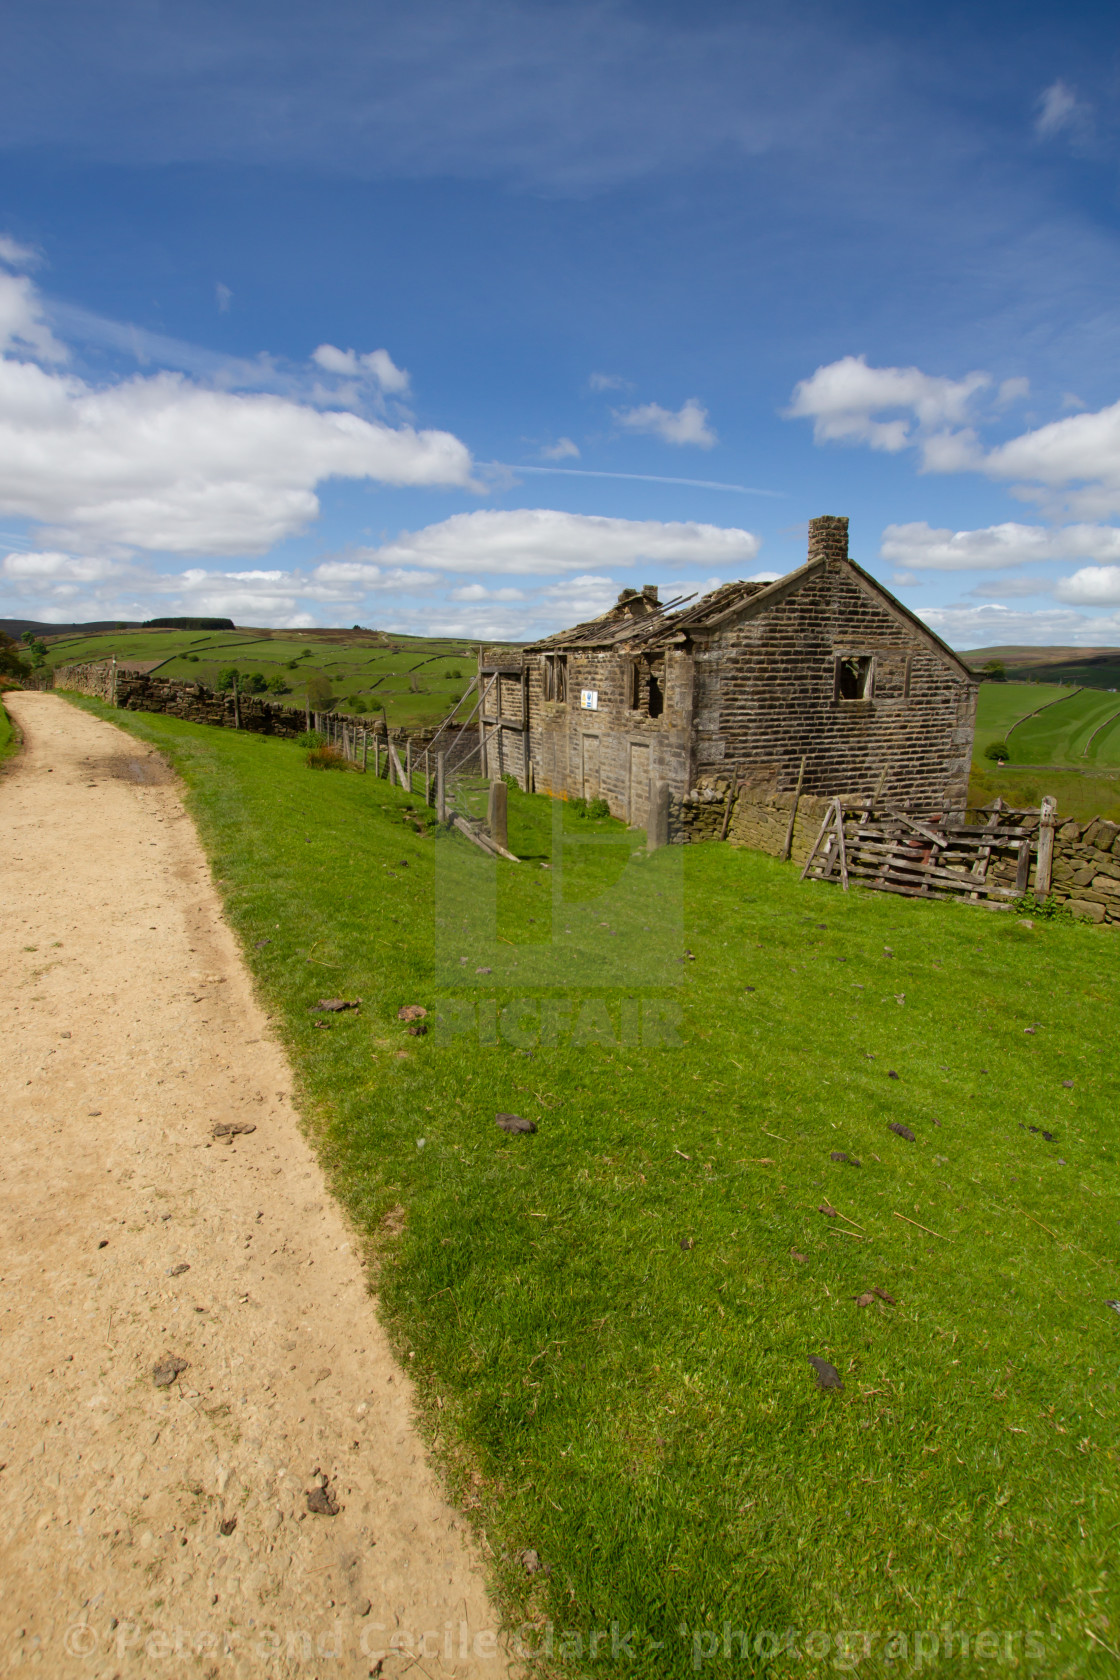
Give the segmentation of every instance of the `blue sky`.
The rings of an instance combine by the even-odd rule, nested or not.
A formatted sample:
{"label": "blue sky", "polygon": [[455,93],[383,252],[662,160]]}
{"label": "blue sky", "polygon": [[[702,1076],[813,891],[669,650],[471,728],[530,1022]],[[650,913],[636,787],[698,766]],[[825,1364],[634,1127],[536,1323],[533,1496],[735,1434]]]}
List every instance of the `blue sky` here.
{"label": "blue sky", "polygon": [[8,12],[0,104],[0,615],[51,620],[221,612],[245,624],[356,624],[480,637],[534,635],[600,611],[623,586],[657,583],[666,597],[799,565],[813,514],[848,513],[853,554],[957,647],[1020,642],[1120,646],[1120,325],[1116,11],[1101,5],[599,3],[595,0],[337,0],[226,4],[42,0]]}

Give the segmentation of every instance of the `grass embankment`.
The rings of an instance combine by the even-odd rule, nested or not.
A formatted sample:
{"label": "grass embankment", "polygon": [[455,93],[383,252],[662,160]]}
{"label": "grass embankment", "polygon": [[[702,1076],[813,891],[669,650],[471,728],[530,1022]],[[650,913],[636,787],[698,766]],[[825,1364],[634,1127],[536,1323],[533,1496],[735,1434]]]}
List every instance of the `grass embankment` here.
{"label": "grass embankment", "polygon": [[[370,777],[309,772],[291,745],[157,717],[123,716],[86,704],[166,750],[181,771],[233,925],[290,1052],[333,1184],[380,1257],[380,1305],[416,1383],[422,1422],[454,1493],[478,1521],[510,1620],[551,1633],[558,1672],[611,1668],[610,1624],[639,1631],[613,1667],[652,1680],[695,1673],[760,1673],[771,1632],[802,1630],[770,1675],[835,1672],[840,1630],[876,1630],[869,1673],[910,1671],[881,1661],[887,1631],[924,1632],[927,1672],[988,1672],[930,1655],[944,1628],[991,1631],[1027,1674],[1115,1672],[1086,1629],[1116,1648],[1117,1382],[1120,1363],[1117,1142],[1118,949],[1112,932],[801,884],[790,866],[714,843],[643,856],[620,825],[565,818],[563,902],[554,907],[555,870],[501,864],[495,943],[472,940],[470,867],[492,868],[464,843],[421,837],[405,819],[415,801]],[[543,1044],[516,1011],[492,1045],[486,1008],[474,1036],[407,1038],[397,1008],[435,1002],[437,970],[459,976],[462,998],[515,1001],[547,941],[607,976],[626,945],[612,933],[632,916],[672,947],[657,995],[681,998],[680,1047],[638,1049],[624,1020],[627,988],[553,987],[573,1013],[541,1008]],[[511,794],[510,844],[527,855],[549,851],[551,807]],[[363,998],[362,1010],[319,1030],[308,1006],[330,995]],[[508,1137],[493,1124],[499,1109],[533,1117],[537,1135]],[[816,1389],[808,1354],[835,1365],[843,1391]],[[723,1624],[750,1631],[747,1657],[723,1656]],[[552,1572],[524,1573],[521,1549],[533,1548]],[[1030,1629],[1045,1656],[1024,1661]]]}
{"label": "grass embankment", "polygon": [[19,735],[0,699],[0,765],[16,753],[19,746]]}

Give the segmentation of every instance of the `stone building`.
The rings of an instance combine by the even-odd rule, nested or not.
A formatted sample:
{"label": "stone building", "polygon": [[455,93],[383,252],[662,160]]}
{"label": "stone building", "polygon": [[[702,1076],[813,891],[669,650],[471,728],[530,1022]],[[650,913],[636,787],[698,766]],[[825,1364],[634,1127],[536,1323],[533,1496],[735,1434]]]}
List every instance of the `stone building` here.
{"label": "stone building", "polygon": [[848,519],[824,516],[810,522],[807,564],[773,583],[734,582],[674,611],[660,606],[656,589],[625,590],[608,613],[494,661],[482,660],[483,726],[490,775],[503,771],[559,797],[604,798],[615,817],[645,827],[660,783],[678,816],[709,787],[743,782],[781,794],[796,787],[803,760],[805,796],[868,795],[927,809],[962,810],[966,804],[977,687],[969,668],[928,628],[848,556]]}

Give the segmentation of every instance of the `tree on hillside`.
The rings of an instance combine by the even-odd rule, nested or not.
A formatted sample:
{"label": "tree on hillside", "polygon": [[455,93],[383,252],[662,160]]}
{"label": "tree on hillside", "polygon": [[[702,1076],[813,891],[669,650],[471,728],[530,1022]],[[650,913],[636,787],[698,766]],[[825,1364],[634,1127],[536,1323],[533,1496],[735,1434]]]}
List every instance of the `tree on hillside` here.
{"label": "tree on hillside", "polygon": [[312,673],[308,679],[306,689],[308,700],[316,710],[325,710],[330,706],[332,699],[332,694],[329,682],[320,673]]}
{"label": "tree on hillside", "polygon": [[989,661],[984,665],[983,670],[986,679],[992,681],[1007,681],[1007,672],[1005,663],[997,658]]}
{"label": "tree on hillside", "polygon": [[27,675],[27,667],[20,657],[17,643],[5,634],[0,633],[0,675],[17,681]]}
{"label": "tree on hillside", "polygon": [[237,667],[226,667],[219,670],[216,685],[218,691],[228,691],[239,687],[240,672]]}

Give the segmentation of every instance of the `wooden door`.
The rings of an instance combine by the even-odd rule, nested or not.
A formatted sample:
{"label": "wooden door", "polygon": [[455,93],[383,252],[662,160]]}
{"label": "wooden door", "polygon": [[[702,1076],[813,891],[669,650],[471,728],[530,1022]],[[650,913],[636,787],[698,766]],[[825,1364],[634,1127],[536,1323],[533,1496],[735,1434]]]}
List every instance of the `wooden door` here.
{"label": "wooden door", "polygon": [[630,747],[629,792],[629,822],[631,826],[646,828],[649,820],[650,795],[651,747],[647,744],[632,743]]}
{"label": "wooden door", "polygon": [[581,779],[582,797],[589,800],[600,798],[600,737],[596,735],[583,734],[581,746]]}

